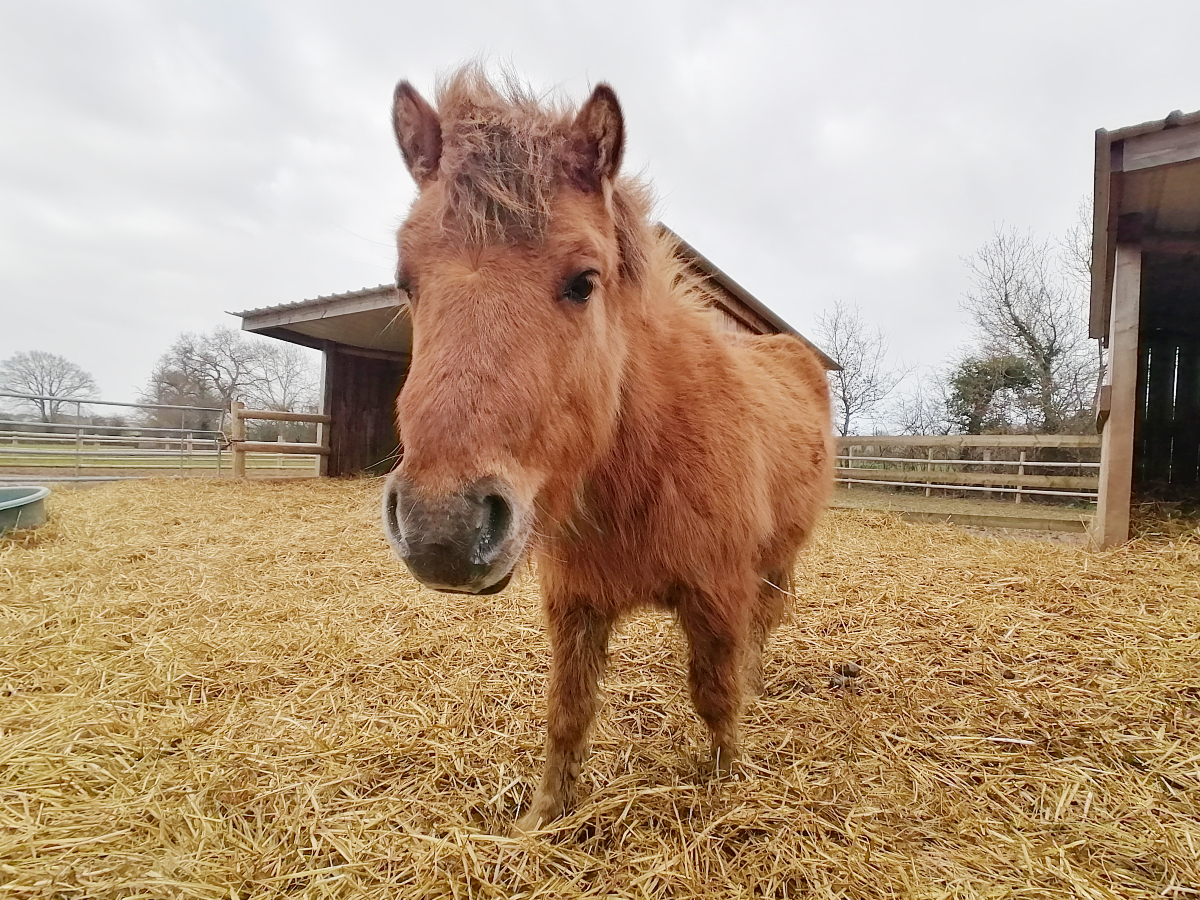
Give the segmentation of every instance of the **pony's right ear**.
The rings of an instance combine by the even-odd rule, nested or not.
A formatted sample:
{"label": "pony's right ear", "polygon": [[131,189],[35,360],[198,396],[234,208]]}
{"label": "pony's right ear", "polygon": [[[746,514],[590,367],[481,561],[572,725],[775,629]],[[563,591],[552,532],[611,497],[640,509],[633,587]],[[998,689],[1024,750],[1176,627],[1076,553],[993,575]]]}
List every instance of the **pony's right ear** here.
{"label": "pony's right ear", "polygon": [[578,113],[572,124],[567,149],[566,170],[571,179],[582,191],[593,192],[601,190],[602,185],[616,177],[620,167],[624,148],[624,128],[623,115],[615,93],[609,85],[600,83]]}
{"label": "pony's right ear", "polygon": [[393,113],[394,131],[405,162],[419,188],[436,177],[442,150],[441,126],[436,112],[408,81],[401,81],[396,87],[394,94]]}

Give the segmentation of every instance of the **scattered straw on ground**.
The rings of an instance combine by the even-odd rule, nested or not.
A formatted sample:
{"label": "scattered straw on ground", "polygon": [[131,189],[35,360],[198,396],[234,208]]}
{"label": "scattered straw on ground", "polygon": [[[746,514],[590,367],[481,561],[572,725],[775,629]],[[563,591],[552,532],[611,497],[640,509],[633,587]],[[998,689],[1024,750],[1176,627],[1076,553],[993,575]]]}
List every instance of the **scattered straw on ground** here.
{"label": "scattered straw on ground", "polygon": [[[989,538],[876,513],[831,512],[798,575],[798,607],[768,653],[768,693],[747,711],[745,771],[736,780],[702,783],[693,772],[704,738],[686,699],[682,642],[668,618],[648,613],[628,622],[615,642],[601,720],[578,809],[543,837],[508,838],[508,828],[529,795],[542,749],[547,648],[531,579],[497,597],[442,596],[419,589],[391,557],[375,525],[375,481],[276,484],[138,483],[53,493],[49,526],[0,541],[0,897],[35,897],[722,897],[1195,897],[1200,886],[1200,536],[1183,528],[1098,556],[1070,546]],[[854,660],[862,672],[844,688],[829,687],[832,670]]]}

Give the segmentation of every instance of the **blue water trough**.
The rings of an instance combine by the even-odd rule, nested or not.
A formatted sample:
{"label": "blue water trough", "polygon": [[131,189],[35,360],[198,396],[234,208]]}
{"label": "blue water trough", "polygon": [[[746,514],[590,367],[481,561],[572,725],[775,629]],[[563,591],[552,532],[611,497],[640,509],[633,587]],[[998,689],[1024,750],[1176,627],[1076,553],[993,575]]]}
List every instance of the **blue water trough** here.
{"label": "blue water trough", "polygon": [[0,488],[0,534],[5,534],[11,530],[19,528],[29,528],[44,524],[47,520],[45,500],[50,494],[49,488],[39,486],[10,486]]}

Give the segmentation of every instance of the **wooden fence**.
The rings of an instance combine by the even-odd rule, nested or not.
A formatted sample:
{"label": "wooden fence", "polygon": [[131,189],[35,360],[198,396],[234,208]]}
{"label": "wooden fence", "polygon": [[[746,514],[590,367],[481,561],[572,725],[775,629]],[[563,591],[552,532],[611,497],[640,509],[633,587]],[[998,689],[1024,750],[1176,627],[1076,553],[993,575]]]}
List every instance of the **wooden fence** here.
{"label": "wooden fence", "polygon": [[[330,420],[328,415],[247,409],[241,402],[235,401],[231,404],[229,442],[232,453],[232,471],[235,478],[246,478],[246,453],[292,454],[314,456],[319,458],[318,474],[325,475],[329,452],[328,427]],[[246,420],[262,420],[313,423],[317,424],[317,441],[313,443],[250,441],[246,439]]]}
{"label": "wooden fence", "polygon": [[[1030,495],[1068,499],[1096,499],[1099,486],[1100,436],[1060,435],[951,435],[943,436],[857,436],[838,438],[837,481],[849,487],[864,485],[892,489],[924,489],[926,497],[937,491],[1011,494],[1017,504]],[[1075,459],[1061,458],[1073,454]]]}

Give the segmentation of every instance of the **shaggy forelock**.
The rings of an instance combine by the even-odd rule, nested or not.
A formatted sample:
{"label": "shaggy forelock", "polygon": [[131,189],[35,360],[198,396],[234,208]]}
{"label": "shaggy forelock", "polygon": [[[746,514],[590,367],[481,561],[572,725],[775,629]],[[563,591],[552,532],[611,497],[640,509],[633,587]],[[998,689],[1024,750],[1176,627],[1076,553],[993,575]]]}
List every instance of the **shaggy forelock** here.
{"label": "shaggy forelock", "polygon": [[438,177],[445,179],[447,211],[475,240],[533,240],[544,235],[559,174],[560,155],[574,111],[537,97],[512,74],[501,75],[499,86],[491,82],[480,66],[470,65],[455,72],[439,85],[436,97],[442,128],[443,150]]}
{"label": "shaggy forelock", "polygon": [[[444,180],[445,214],[470,240],[478,243],[539,241],[546,235],[555,193],[562,181],[563,155],[576,113],[574,105],[536,95],[511,72],[503,72],[494,83],[479,64],[471,64],[456,71],[439,84],[436,94],[443,143],[438,178]],[[613,182],[610,206],[619,247],[622,277],[633,283],[644,278],[648,248],[652,238],[648,217],[654,200],[648,187],[636,178],[620,177]]]}

